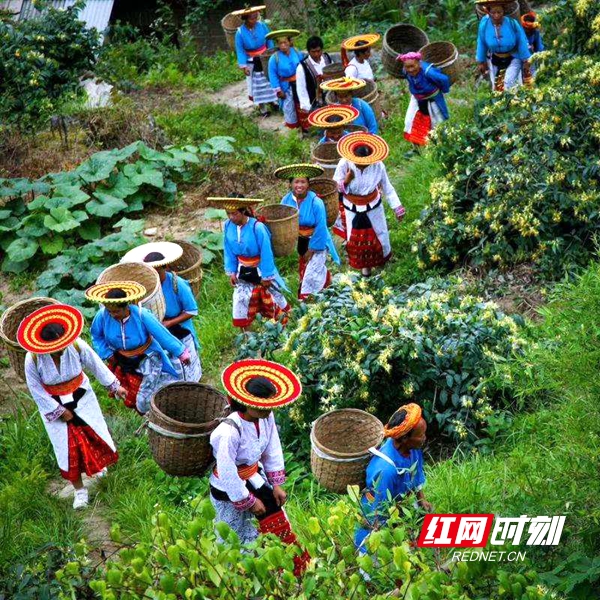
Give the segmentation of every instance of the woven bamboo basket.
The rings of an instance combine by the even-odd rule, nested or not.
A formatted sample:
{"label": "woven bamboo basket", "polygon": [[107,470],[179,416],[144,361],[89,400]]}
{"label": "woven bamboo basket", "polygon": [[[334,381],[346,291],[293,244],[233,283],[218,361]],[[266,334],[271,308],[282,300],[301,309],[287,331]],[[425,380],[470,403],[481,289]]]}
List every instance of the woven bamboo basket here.
{"label": "woven bamboo basket", "polygon": [[260,59],[262,66],[264,74],[267,80],[269,80],[269,70],[268,65],[270,58],[277,50],[277,48],[269,48],[264,53],[260,55]]}
{"label": "woven bamboo basket", "polygon": [[178,240],[173,241],[183,248],[183,254],[177,262],[171,265],[171,269],[178,275],[187,280],[195,296],[199,295],[201,281],[203,275],[202,266],[202,251],[196,246],[190,242]]}
{"label": "woven bamboo basket", "polygon": [[17,342],[17,333],[19,326],[23,319],[36,310],[49,305],[61,303],[56,300],[45,297],[36,297],[18,302],[6,310],[0,318],[0,337],[7,351],[10,364],[17,375],[22,381],[25,381],[25,372],[24,365],[26,352]]}
{"label": "woven bamboo basket", "polygon": [[383,438],[383,424],[373,415],[358,409],[342,409],[329,412],[321,416],[313,423],[311,431],[311,471],[321,486],[332,492],[345,493],[348,485],[356,485],[362,489],[365,485],[366,468],[371,458],[368,449],[379,444]]}
{"label": "woven bamboo basket", "polygon": [[382,64],[387,73],[395,77],[400,77],[403,68],[401,62],[396,60],[398,55],[413,51],[417,51],[421,48],[429,43],[428,35],[420,29],[412,25],[406,24],[396,24],[386,31],[383,41],[381,56]]}
{"label": "woven bamboo basket", "polygon": [[[517,20],[521,19],[520,18],[520,5],[519,1],[515,0],[515,1],[505,5],[504,7],[505,15]],[[479,4],[475,4],[475,8],[478,19],[481,19],[488,14],[485,6]]]}
{"label": "woven bamboo basket", "polygon": [[332,179],[336,168],[341,158],[337,149],[337,143],[333,142],[327,142],[318,145],[312,150],[311,157],[312,162],[320,166],[325,170],[324,175],[328,178]]}
{"label": "woven bamboo basket", "polygon": [[458,58],[459,56],[457,48],[450,42],[439,41],[430,43],[420,49],[424,61],[429,62],[449,77],[452,83],[456,81],[460,73],[460,70]]}
{"label": "woven bamboo basket", "polygon": [[209,440],[209,436],[219,423],[218,419],[226,417],[229,411],[226,396],[208,385],[188,382],[177,382],[170,384],[159,390],[152,400],[149,413],[148,430],[149,444],[154,459],[162,470],[171,475],[184,476],[199,476],[204,474],[212,462],[213,458]]}
{"label": "woven bamboo basket", "polygon": [[[379,95],[376,82],[366,80],[367,85],[352,94],[360,98],[369,104],[374,111],[376,119],[380,122],[382,114],[380,99],[380,95]],[[337,103],[337,99],[335,93],[330,91],[326,93],[325,99],[327,104],[333,104]]]}
{"label": "woven bamboo basket", "polygon": [[339,212],[339,205],[337,185],[333,180],[326,177],[318,177],[310,180],[310,189],[323,199],[325,206],[327,217],[327,226],[330,227],[335,223]]}
{"label": "woven bamboo basket", "polygon": [[343,64],[340,62],[332,62],[332,63],[323,67],[323,81],[344,77],[345,71]]}
{"label": "woven bamboo basket", "polygon": [[228,45],[231,50],[235,50],[235,35],[237,30],[242,24],[242,19],[239,15],[235,15],[230,13],[221,19],[221,25],[225,35],[226,39]]}
{"label": "woven bamboo basket", "polygon": [[299,213],[296,208],[284,205],[276,204],[271,204],[258,207],[256,210],[257,215],[264,217],[265,222],[271,233],[271,238],[274,255],[278,257],[293,255],[297,249],[297,242],[299,234]]}
{"label": "woven bamboo basket", "polygon": [[108,283],[116,281],[134,281],[142,285],[146,288],[146,294],[140,302],[141,306],[150,310],[157,318],[161,323],[164,318],[166,310],[166,306],[160,280],[158,274],[154,269],[143,263],[135,263],[120,263],[109,267],[102,272],[97,279],[97,283]]}
{"label": "woven bamboo basket", "polygon": [[363,132],[368,132],[368,130],[365,126],[357,125],[349,124],[351,125],[346,126],[345,129],[350,132],[358,132],[356,131]]}

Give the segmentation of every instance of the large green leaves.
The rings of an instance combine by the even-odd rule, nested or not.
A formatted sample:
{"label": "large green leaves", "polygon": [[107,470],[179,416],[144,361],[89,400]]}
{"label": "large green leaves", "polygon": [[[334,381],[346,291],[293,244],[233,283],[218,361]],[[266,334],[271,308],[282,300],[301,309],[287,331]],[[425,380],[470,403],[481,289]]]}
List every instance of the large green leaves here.
{"label": "large green leaves", "polygon": [[50,212],[44,219],[44,225],[49,229],[56,232],[65,232],[76,228],[79,226],[79,222],[69,210],[65,208],[54,208],[50,210]]}
{"label": "large green leaves", "polygon": [[124,175],[128,177],[132,184],[139,186],[146,184],[159,188],[164,187],[164,181],[162,172],[149,163],[141,162],[136,162],[138,163],[126,165],[123,170]]}
{"label": "large green leaves", "polygon": [[95,192],[92,200],[86,204],[88,212],[99,217],[107,218],[112,217],[127,208],[127,203],[122,199],[107,193],[99,192]]}
{"label": "large green leaves", "polygon": [[37,251],[39,246],[38,242],[34,239],[30,238],[17,238],[7,247],[7,254],[10,261],[17,263],[27,261],[33,257]]}
{"label": "large green leaves", "polygon": [[76,172],[83,181],[88,183],[99,182],[108,178],[117,164],[118,160],[116,156],[110,152],[104,151],[94,155],[76,169]]}

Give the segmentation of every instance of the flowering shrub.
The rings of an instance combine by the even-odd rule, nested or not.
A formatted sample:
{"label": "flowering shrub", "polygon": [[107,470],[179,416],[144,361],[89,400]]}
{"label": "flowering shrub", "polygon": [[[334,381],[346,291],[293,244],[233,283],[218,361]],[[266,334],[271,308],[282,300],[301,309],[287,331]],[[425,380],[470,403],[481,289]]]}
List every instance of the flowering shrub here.
{"label": "flowering shrub", "polygon": [[304,386],[303,398],[291,408],[291,418],[306,428],[322,412],[337,408],[352,407],[364,409],[386,420],[400,404],[415,401],[424,407],[425,415],[433,430],[459,441],[473,442],[504,405],[502,390],[510,375],[501,371],[501,364],[514,352],[521,352],[525,342],[520,338],[517,320],[502,314],[495,305],[466,293],[459,282],[431,280],[399,292],[391,289],[378,279],[357,282],[345,274],[321,296],[322,302],[303,307],[305,312],[291,332],[287,345],[293,366],[301,375]]}
{"label": "flowering shrub", "polygon": [[16,126],[20,129],[31,129],[42,123],[58,110],[62,102],[72,97],[78,90],[79,77],[93,65],[94,54],[98,47],[97,33],[93,30],[87,30],[84,23],[77,18],[81,3],[81,1],[63,11],[49,7],[42,18],[26,21],[0,21],[0,127]]}

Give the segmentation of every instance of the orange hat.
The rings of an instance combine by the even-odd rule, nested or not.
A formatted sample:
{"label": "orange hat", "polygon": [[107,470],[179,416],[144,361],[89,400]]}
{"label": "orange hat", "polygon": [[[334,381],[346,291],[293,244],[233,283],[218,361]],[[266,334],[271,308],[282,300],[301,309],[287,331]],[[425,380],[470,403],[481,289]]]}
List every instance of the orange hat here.
{"label": "orange hat", "polygon": [[394,415],[401,411],[405,411],[406,413],[404,420],[399,425],[390,428],[387,424],[384,427],[384,437],[388,437],[396,439],[405,435],[411,431],[419,422],[422,416],[422,411],[421,407],[414,403],[410,403],[400,407],[389,420],[391,421]]}
{"label": "orange hat", "polygon": [[[361,132],[354,132],[342,137],[337,144],[338,153],[344,158],[358,165],[370,165],[385,160],[389,154],[389,147],[386,141],[378,135]],[[369,148],[372,152],[366,156],[359,156],[356,152],[360,146]]]}

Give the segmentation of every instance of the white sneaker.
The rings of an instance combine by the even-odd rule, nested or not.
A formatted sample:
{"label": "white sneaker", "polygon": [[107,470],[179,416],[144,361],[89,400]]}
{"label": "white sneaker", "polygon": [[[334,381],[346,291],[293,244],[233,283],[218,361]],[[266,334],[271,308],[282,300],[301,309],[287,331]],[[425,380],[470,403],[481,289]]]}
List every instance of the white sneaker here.
{"label": "white sneaker", "polygon": [[95,474],[93,476],[94,479],[100,479],[106,476],[107,474],[107,469],[106,467],[102,469],[102,470]]}
{"label": "white sneaker", "polygon": [[88,506],[88,501],[89,499],[88,494],[88,490],[84,488],[75,491],[74,495],[73,508],[76,510],[84,508]]}

